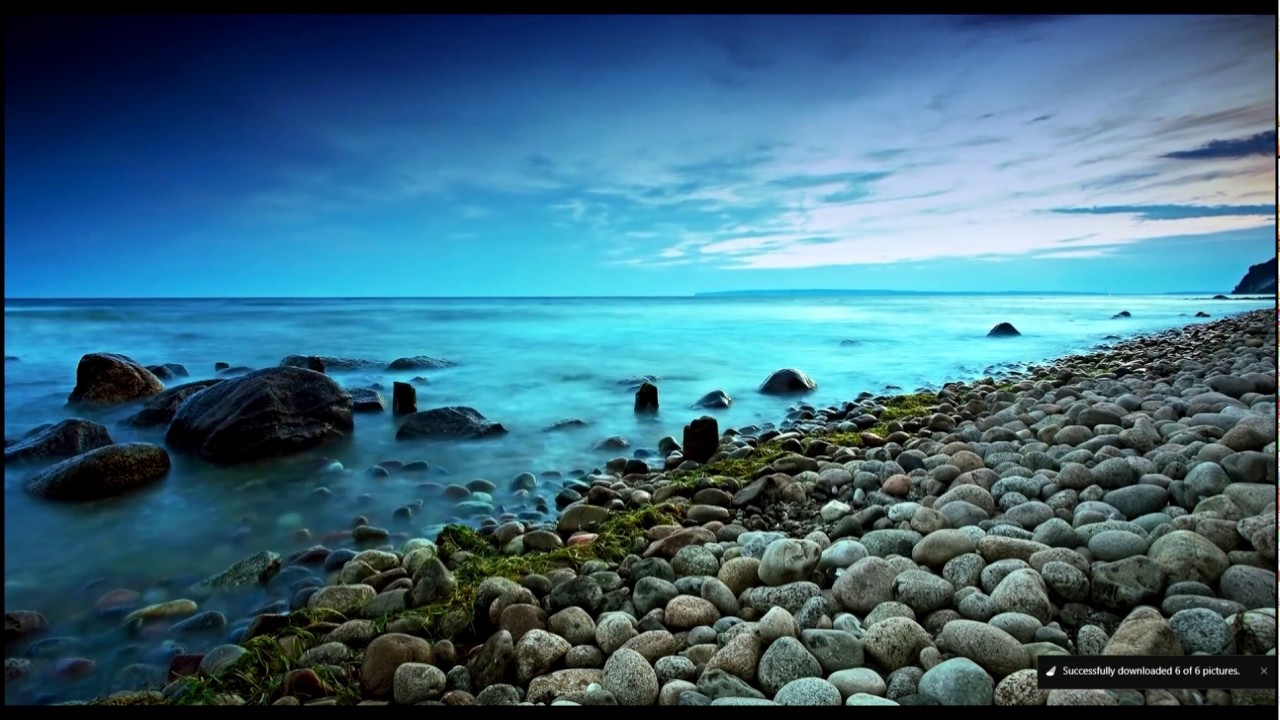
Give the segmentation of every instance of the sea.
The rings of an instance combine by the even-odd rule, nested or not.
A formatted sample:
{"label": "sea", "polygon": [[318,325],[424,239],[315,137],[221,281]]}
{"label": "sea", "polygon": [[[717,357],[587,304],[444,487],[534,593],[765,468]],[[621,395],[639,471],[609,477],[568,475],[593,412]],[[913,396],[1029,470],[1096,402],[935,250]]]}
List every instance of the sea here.
{"label": "sea", "polygon": [[[106,424],[115,442],[163,442],[164,428],[138,429],[120,424],[138,405],[89,412],[65,407],[81,355],[98,352],[122,353],[145,365],[179,362],[191,373],[165,386],[215,377],[215,362],[265,369],[294,353],[389,360],[421,354],[456,362],[439,370],[330,372],[334,380],[350,388],[382,384],[389,411],[357,415],[351,438],[295,457],[221,468],[173,453],[173,470],[155,486],[112,499],[83,504],[48,503],[23,491],[28,469],[5,467],[5,608],[42,611],[56,633],[79,634],[97,596],[113,588],[135,588],[149,601],[181,597],[182,582],[207,576],[263,549],[286,554],[350,529],[356,516],[408,537],[432,537],[445,522],[477,522],[420,488],[424,480],[444,485],[486,479],[498,487],[489,500],[497,511],[529,510],[506,492],[514,476],[527,471],[539,476],[538,493],[550,500],[567,480],[621,455],[656,458],[658,442],[700,415],[715,415],[721,428],[775,427],[800,400],[818,407],[850,401],[860,393],[893,394],[991,375],[996,371],[1091,351],[1128,337],[1274,305],[1274,299],[1215,301],[1208,295],[1160,296],[889,294],[828,297],[558,298],[550,299],[238,299],[5,300],[4,434],[16,439],[42,424],[80,415]],[[392,381],[428,380],[417,388],[419,409],[468,405],[509,430],[502,438],[467,442],[397,442],[389,400]],[[757,390],[771,372],[790,366],[814,378],[818,389],[801,398],[763,395]],[[661,407],[655,415],[638,415],[633,410],[635,386],[641,376],[657,377]],[[368,468],[384,460],[430,462],[429,474],[372,478]],[[715,389],[732,397],[732,407],[711,411],[693,409],[696,400]],[[987,338],[989,329],[1009,321],[1023,334],[1014,338]],[[421,499],[423,507],[407,520],[395,519],[394,510]],[[626,450],[595,449],[612,435],[627,439]],[[584,421],[582,427],[548,432],[545,428],[566,418]],[[301,527],[311,531],[311,542],[296,537]]]}

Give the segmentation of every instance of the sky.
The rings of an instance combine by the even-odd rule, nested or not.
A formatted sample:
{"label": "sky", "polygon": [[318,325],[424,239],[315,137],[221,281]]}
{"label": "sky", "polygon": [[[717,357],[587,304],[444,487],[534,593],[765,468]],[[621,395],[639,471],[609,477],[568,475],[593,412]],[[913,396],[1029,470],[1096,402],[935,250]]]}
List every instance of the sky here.
{"label": "sky", "polygon": [[1276,164],[1275,16],[227,16],[5,18],[5,297],[641,296],[756,289],[856,289],[1147,293],[1231,289],[1251,265],[1275,256]]}

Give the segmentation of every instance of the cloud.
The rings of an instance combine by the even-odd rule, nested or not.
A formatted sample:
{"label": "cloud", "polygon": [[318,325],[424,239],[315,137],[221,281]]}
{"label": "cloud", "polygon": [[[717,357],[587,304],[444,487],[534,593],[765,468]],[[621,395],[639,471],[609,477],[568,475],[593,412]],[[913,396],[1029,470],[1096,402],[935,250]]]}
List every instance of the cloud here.
{"label": "cloud", "polygon": [[1229,140],[1213,140],[1193,150],[1171,152],[1162,156],[1166,158],[1182,160],[1208,160],[1242,158],[1253,156],[1261,156],[1270,158],[1277,148],[1277,134],[1275,129],[1244,138]]}
{"label": "cloud", "polygon": [[1130,215],[1142,220],[1160,221],[1223,217],[1273,217],[1276,212],[1276,205],[1265,205],[1204,206],[1186,205],[1113,206],[1081,208],[1057,208],[1049,211],[1057,214]]}

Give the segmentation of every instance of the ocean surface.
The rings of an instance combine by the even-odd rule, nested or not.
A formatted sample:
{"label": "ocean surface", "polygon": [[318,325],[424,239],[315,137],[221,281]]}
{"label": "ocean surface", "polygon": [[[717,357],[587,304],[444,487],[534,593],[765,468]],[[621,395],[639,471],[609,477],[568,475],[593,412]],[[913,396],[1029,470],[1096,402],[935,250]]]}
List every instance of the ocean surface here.
{"label": "ocean surface", "polygon": [[[721,428],[780,422],[798,399],[763,396],[756,388],[776,369],[794,366],[812,375],[819,388],[802,400],[820,406],[847,401],[859,393],[890,394],[988,375],[994,365],[1044,361],[1106,344],[1107,335],[1126,336],[1209,320],[1190,317],[1202,310],[1216,317],[1274,305],[1274,301],[1212,301],[1203,296],[1129,296],[888,295],[820,298],[530,299],[309,299],[5,301],[6,362],[4,437],[19,438],[35,426],[77,415],[65,406],[80,356],[93,352],[120,352],[144,364],[181,363],[192,376],[167,381],[167,387],[213,376],[215,361],[257,368],[275,366],[290,353],[389,360],[423,354],[458,362],[456,367],[429,371],[329,373],[348,388],[381,383],[389,407],[391,382],[425,375],[430,384],[418,387],[418,408],[470,405],[511,431],[501,439],[452,444],[395,442],[391,413],[357,414],[353,438],[297,458],[222,469],[175,455],[172,473],[154,488],[116,499],[81,505],[52,504],[29,498],[21,487],[29,470],[5,469],[5,608],[43,611],[52,624],[79,622],[99,594],[117,586],[145,591],[147,600],[181,597],[179,581],[207,576],[259,550],[296,551],[295,530],[305,527],[317,538],[348,530],[357,514],[394,532],[433,537],[440,524],[457,518],[454,508],[422,495],[423,480],[446,484],[486,478],[499,487],[491,502],[505,510],[520,510],[505,491],[513,476],[526,470],[541,476],[538,492],[551,500],[563,481],[542,473],[588,471],[621,454],[654,452],[663,435],[680,437],[683,424],[704,413],[717,415]],[[139,430],[117,424],[137,405],[82,415],[105,423],[116,441],[163,442],[163,428]],[[632,377],[657,375],[661,407],[657,416],[636,416]],[[371,478],[367,468],[381,460],[429,461],[431,474]],[[731,409],[706,412],[690,408],[703,394],[719,388],[734,398]],[[985,333],[998,322],[1012,322],[1023,337],[988,340]],[[394,520],[394,509],[420,499],[427,503],[410,521]],[[596,443],[618,434],[632,445],[625,451],[595,450]],[[569,417],[588,423],[580,429],[545,432],[546,426]],[[341,462],[342,471],[316,472],[312,464],[321,456]],[[1133,317],[1113,319],[1123,309]]]}

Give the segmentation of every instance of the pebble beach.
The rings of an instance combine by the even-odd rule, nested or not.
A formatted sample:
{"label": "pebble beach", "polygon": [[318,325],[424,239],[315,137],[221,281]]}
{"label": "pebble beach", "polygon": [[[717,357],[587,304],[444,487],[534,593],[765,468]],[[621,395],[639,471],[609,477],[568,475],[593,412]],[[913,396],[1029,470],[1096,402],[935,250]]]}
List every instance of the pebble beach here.
{"label": "pebble beach", "polygon": [[[162,588],[99,586],[73,618],[52,624],[44,607],[6,607],[6,703],[285,705],[1276,705],[1276,690],[1041,690],[1035,660],[1050,655],[1272,655],[1277,651],[1276,312],[1267,308],[1119,341],[1104,349],[920,393],[858,397],[824,408],[802,400],[810,380],[801,369],[780,371],[766,381],[798,397],[776,427],[724,427],[707,415],[659,443],[657,458],[619,457],[566,482],[552,498],[539,494],[544,478],[525,472],[505,482],[422,476],[424,492],[481,510],[495,493],[522,494],[538,512],[496,514],[472,526],[450,525],[432,537],[407,537],[372,524],[353,507],[348,531],[305,539],[304,547],[251,551],[219,573]],[[36,463],[27,491],[55,500],[76,500],[145,485],[170,470],[172,452],[216,461],[289,453],[351,430],[351,413],[373,398],[344,390],[328,377],[325,359],[308,357],[180,392],[155,387],[155,372],[116,354],[82,359],[74,402],[146,397],[169,449],[143,442],[111,443],[92,420],[65,421],[6,446],[6,461]],[[398,383],[392,400],[406,436],[474,439],[503,434],[505,427],[466,407],[418,412]],[[376,466],[388,477],[416,474],[412,462],[388,461]],[[643,383],[636,393],[637,412],[658,389]]]}

